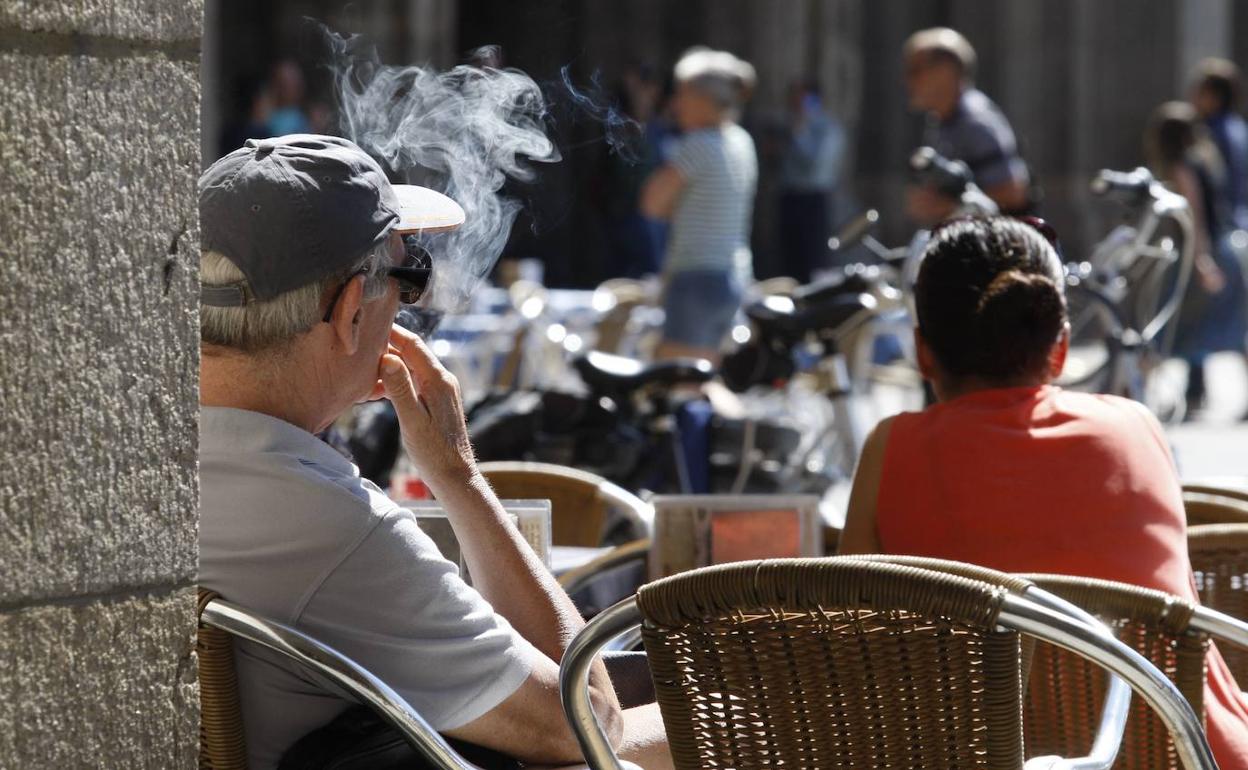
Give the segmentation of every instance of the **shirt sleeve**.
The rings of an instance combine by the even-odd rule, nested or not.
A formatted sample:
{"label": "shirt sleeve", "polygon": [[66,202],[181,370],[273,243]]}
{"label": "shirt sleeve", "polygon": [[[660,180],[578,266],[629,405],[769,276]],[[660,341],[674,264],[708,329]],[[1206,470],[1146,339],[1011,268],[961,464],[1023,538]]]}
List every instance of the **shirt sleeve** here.
{"label": "shirt sleeve", "polygon": [[962,146],[959,151],[960,157],[969,167],[978,185],[985,188],[1012,181],[1026,181],[1026,167],[1015,151],[1012,136],[1005,136],[989,125],[982,123],[975,123],[967,126],[962,138]]}
{"label": "shirt sleeve", "polygon": [[462,580],[455,565],[443,558],[430,538],[418,526],[412,513],[398,507],[383,516],[371,533],[330,574],[311,598],[297,622],[299,626],[368,669],[408,701],[436,730],[443,731],[465,725],[490,711],[516,691],[528,676],[539,652],[498,615],[484,598]]}
{"label": "shirt sleeve", "polygon": [[714,146],[702,132],[695,132],[682,137],[677,144],[670,162],[681,174],[687,180],[693,180],[704,176],[706,172],[715,162]]}

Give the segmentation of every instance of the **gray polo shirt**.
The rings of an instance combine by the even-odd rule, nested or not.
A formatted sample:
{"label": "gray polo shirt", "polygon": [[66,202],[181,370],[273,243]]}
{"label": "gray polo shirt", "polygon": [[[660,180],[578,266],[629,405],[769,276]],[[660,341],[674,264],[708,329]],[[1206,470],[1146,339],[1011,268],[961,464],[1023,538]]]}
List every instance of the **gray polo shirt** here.
{"label": "gray polo shirt", "polygon": [[[404,696],[436,729],[447,730],[470,722],[496,707],[521,685],[537,652],[469,586],[418,527],[414,516],[388,499],[376,486],[360,478],[356,467],[313,435],[279,419],[244,410],[204,407],[200,424],[201,517],[200,529],[200,583],[236,603],[307,632],[359,662]],[[328,684],[314,680],[274,654],[246,643],[235,646],[249,763],[253,770],[274,767],[283,752],[302,736],[332,719],[350,704]]]}

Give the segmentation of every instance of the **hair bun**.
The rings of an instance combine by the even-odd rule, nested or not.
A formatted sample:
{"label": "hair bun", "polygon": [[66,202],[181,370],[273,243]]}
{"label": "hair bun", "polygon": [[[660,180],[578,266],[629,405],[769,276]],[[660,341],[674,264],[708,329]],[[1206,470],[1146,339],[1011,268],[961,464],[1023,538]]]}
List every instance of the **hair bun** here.
{"label": "hair bun", "polygon": [[1022,371],[1026,369],[1031,351],[1047,350],[1058,337],[1065,321],[1065,305],[1062,292],[1052,279],[1045,275],[1012,269],[999,274],[992,280],[979,299],[975,314],[980,336],[978,348],[981,365],[986,373]]}

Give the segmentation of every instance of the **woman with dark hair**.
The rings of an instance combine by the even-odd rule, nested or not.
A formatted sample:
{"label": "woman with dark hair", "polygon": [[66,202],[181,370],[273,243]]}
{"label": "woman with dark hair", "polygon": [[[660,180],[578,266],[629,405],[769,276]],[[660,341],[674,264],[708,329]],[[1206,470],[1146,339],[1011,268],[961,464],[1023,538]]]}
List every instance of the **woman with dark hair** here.
{"label": "woman with dark hair", "polygon": [[[1160,425],[1142,405],[1122,398],[1065,391],[1051,384],[1063,367],[1069,345],[1063,271],[1054,247],[1031,224],[1006,218],[958,220],[937,228],[927,248],[916,286],[917,325],[915,339],[921,373],[931,384],[939,402],[923,412],[901,414],[880,423],[866,442],[855,478],[840,553],[883,552],[949,558],[1013,572],[1047,572],[1116,580],[1198,599],[1186,550],[1185,518],[1180,483]],[[1209,741],[1222,768],[1248,768],[1248,703],[1215,648],[1209,653],[1206,705]]]}

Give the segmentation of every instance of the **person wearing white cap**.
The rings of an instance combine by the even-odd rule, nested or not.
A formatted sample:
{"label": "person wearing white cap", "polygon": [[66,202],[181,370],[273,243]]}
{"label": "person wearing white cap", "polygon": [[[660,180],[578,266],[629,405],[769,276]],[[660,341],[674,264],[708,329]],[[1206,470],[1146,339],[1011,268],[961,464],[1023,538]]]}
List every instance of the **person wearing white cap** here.
{"label": "person wearing white cap", "polygon": [[[558,662],[582,621],[571,602],[526,544],[475,466],[465,427],[458,385],[417,336],[392,324],[401,303],[416,302],[435,269],[426,252],[404,234],[454,229],[466,219],[460,206],[433,190],[390,184],[377,163],[347,139],[303,134],[251,142],[213,164],[200,178],[201,269],[200,585],[254,611],[304,630],[369,668],[443,733],[534,764],[579,762],[581,753],[559,706]],[[405,450],[450,516],[476,587],[468,587],[408,512],[359,475],[357,467],[315,436],[359,400],[389,397],[399,416]],[[236,661],[250,768],[272,768],[298,739],[337,718],[352,704],[342,696],[295,673],[276,656],[252,644],[238,643]],[[666,751],[655,706],[622,713],[605,669],[598,663],[591,674],[592,704],[613,739],[647,767],[666,766]]]}
{"label": "person wearing white cap", "polygon": [[721,341],[730,329],[746,285],[753,279],[752,254],[749,243],[758,170],[755,146],[749,134],[735,122],[756,81],[753,66],[731,54],[699,47],[687,51],[674,68],[676,91],[672,102],[675,119],[683,133],[669,162],[657,169],[642,187],[640,205],[643,214],[653,219],[672,221],[664,264],[665,288],[663,341],[656,354],[660,358],[695,356],[718,362]]}

